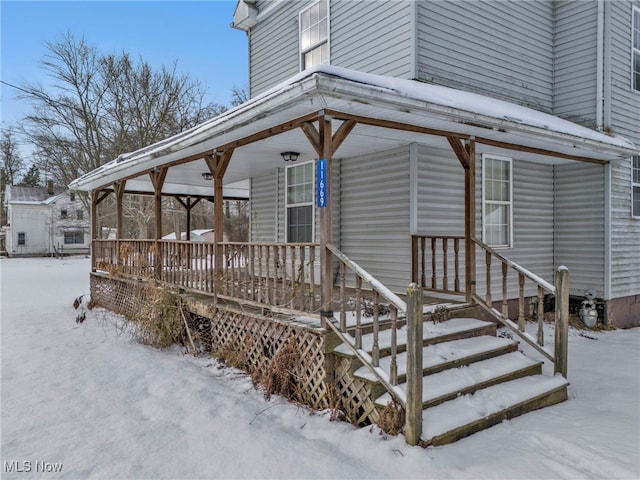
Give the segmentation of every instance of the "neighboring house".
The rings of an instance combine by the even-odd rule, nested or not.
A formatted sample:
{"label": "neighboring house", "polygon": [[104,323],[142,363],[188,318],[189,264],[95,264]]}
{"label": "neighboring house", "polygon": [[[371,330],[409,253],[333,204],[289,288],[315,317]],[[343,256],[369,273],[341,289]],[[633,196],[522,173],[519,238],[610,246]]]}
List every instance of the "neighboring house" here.
{"label": "neighboring house", "polygon": [[6,248],[9,256],[35,256],[62,255],[68,253],[89,253],[91,244],[90,219],[76,193],[68,191],[58,190],[50,186],[43,187],[7,186],[4,206],[7,210],[7,225],[3,227],[6,234]]}
{"label": "neighboring house", "polygon": [[[569,120],[598,131],[619,135],[640,146],[640,1],[555,1],[399,2],[330,0],[310,1],[238,1],[233,26],[248,33],[250,95],[254,98],[312,65],[326,64],[369,73],[442,85],[514,103]],[[640,324],[640,155],[630,155],[602,163],[561,162],[526,157],[515,150],[478,151],[476,190],[478,210],[475,235],[507,257],[550,280],[557,265],[567,265],[571,273],[571,294],[579,298],[590,290],[602,301],[604,321],[620,326]],[[390,144],[386,150],[360,157],[340,158],[335,177],[333,240],[343,251],[398,292],[406,286],[410,252],[406,238],[411,234],[461,234],[463,230],[461,185],[463,175],[450,150],[430,146],[416,138],[415,144]],[[305,187],[313,190],[314,157],[301,157],[298,162],[252,179],[252,241],[314,241],[317,212],[310,197],[301,203],[281,193]]]}

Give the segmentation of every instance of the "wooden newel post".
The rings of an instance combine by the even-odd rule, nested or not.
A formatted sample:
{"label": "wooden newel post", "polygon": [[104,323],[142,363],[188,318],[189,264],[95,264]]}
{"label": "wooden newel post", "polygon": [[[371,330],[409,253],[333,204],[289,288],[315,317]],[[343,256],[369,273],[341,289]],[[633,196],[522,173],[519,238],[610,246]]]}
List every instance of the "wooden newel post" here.
{"label": "wooden newel post", "polygon": [[422,393],[423,371],[422,359],[423,341],[423,289],[415,283],[411,283],[407,291],[407,378],[406,421],[405,430],[406,440],[409,445],[415,445],[419,443],[422,432]]}
{"label": "wooden newel post", "polygon": [[564,266],[560,266],[557,271],[555,280],[556,292],[555,327],[555,361],[554,374],[560,373],[566,379],[567,377],[568,339],[569,295],[569,273],[568,268]]}

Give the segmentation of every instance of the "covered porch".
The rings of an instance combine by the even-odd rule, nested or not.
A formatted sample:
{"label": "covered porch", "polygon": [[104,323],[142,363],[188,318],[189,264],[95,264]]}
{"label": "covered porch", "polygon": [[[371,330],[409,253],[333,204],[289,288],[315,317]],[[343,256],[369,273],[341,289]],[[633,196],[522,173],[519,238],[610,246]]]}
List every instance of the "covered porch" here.
{"label": "covered porch", "polygon": [[[567,268],[559,267],[553,284],[482,242],[478,233],[477,156],[485,152],[500,155],[517,153],[519,159],[541,165],[565,165],[576,162],[605,166],[611,160],[632,154],[632,144],[530,109],[467,93],[417,82],[370,75],[329,66],[307,70],[233,110],[167,140],[121,157],[77,179],[70,187],[91,192],[93,229],[92,276],[150,282],[183,294],[204,294],[211,298],[209,313],[239,311],[297,322],[336,335],[327,343],[344,342],[399,402],[416,423],[416,383],[410,393],[398,389],[397,332],[425,313],[433,315],[435,307],[425,307],[425,293],[433,296],[435,303],[474,305],[513,330],[555,364],[554,370],[566,377],[566,328],[569,290]],[[335,195],[341,190],[337,173],[342,159],[366,156],[398,147],[411,150],[413,144],[450,153],[451,169],[462,171],[463,220],[454,233],[421,232],[413,219],[406,232],[396,232],[412,257],[406,273],[408,292],[386,286],[378,272],[369,271],[340,249],[345,239],[335,235]],[[266,175],[281,166],[283,152],[293,152],[314,162],[315,239],[311,242],[254,241],[224,242],[223,199],[249,197],[252,179]],[[129,193],[153,195],[155,202],[155,239],[125,239],[117,225],[117,239],[105,240],[96,238],[96,212],[104,198],[115,195],[119,227],[122,222],[122,198]],[[194,198],[213,196],[214,243],[162,240],[162,196],[179,197],[185,209],[188,229],[189,207]],[[544,302],[552,296],[558,332],[554,351],[541,344]],[[391,358],[388,370],[380,369],[381,324],[389,325]],[[538,322],[538,336],[525,333],[525,318],[533,311]],[[369,327],[373,335],[371,352],[363,350],[362,337]],[[407,188],[415,199],[417,186],[410,171]],[[329,376],[333,367],[322,360],[321,375]],[[407,435],[416,443],[415,427],[407,425]],[[415,201],[408,212],[411,219],[418,215]]]}

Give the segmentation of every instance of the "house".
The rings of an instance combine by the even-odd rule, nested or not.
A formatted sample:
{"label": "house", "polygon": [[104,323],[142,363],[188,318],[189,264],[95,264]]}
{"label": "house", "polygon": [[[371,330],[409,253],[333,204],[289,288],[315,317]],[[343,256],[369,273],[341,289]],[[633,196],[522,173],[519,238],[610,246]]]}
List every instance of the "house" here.
{"label": "house", "polygon": [[[70,188],[91,192],[93,211],[110,194],[120,203],[128,191],[156,196],[156,237],[142,240],[95,240],[91,279],[92,297],[101,305],[135,314],[141,279],[148,278],[183,296],[191,312],[210,319],[215,352],[240,354],[244,365],[262,372],[284,347],[293,344],[300,355],[297,399],[322,409],[335,388],[349,418],[356,424],[380,421],[384,404],[394,397],[406,412],[407,441],[427,445],[451,441],[521,413],[567,399],[567,322],[570,295],[581,301],[587,290],[594,291],[602,304],[601,320],[620,327],[638,324],[640,285],[640,218],[636,218],[640,91],[629,56],[640,16],[638,2],[365,2],[330,0],[304,2],[240,0],[232,24],[249,33],[250,101],[162,142],[122,156],[74,181]],[[525,364],[499,378],[472,374],[476,381],[436,397],[423,398],[422,381],[450,385],[443,377],[454,366],[479,364],[499,350],[500,369],[514,361],[514,344],[495,345],[495,325],[478,318],[484,315],[507,326],[553,365],[556,376],[542,376],[539,365]],[[162,195],[180,196],[188,219],[189,200],[213,191],[215,243],[162,241]],[[238,184],[249,179],[251,242],[224,242],[222,200],[238,194]],[[490,397],[510,398],[472,418],[462,396],[483,390]],[[469,345],[444,367],[432,352],[438,343],[460,341]],[[543,345],[544,310],[554,311],[556,333],[553,351]],[[529,315],[536,319],[537,336],[526,331]],[[438,418],[466,418],[445,428]],[[436,320],[447,315],[458,317],[445,323]],[[434,325],[421,322],[424,312]]]}
{"label": "house", "polygon": [[[574,1],[496,2],[347,2],[322,0],[309,2],[239,1],[233,25],[248,32],[251,96],[256,96],[311,65],[328,64],[364,72],[446,86],[521,105],[572,121],[596,131],[614,133],[640,146],[640,2]],[[573,162],[551,164],[523,157],[513,151],[479,151],[476,176],[478,212],[476,235],[508,257],[548,279],[559,265],[571,266],[571,294],[580,300],[587,291],[595,292],[603,308],[599,315],[608,324],[625,327],[640,324],[640,156],[630,154],[598,166]],[[386,244],[391,232],[462,234],[462,224],[453,210],[461,211],[461,191],[452,188],[461,172],[446,159],[452,155],[418,143],[362,160],[341,159],[342,178],[352,171],[362,172],[364,164],[373,178],[358,175],[371,195],[354,202],[349,198],[335,207],[333,214],[338,216],[334,239],[346,253],[398,289],[405,285],[409,252],[401,240],[394,246],[395,260],[382,267],[375,244]],[[269,212],[278,201],[281,209],[278,219],[261,214],[253,229],[254,238],[288,241],[286,212],[296,208],[277,199],[269,187],[277,180],[281,190],[287,188],[288,167],[254,179],[252,193],[257,213]],[[367,222],[369,249],[353,242],[350,227],[364,233],[359,224],[341,219],[364,218],[376,215],[377,222]],[[403,221],[393,212],[385,219],[374,213],[382,203],[390,213],[393,201],[405,212]],[[487,188],[498,180],[509,192],[496,200],[486,197]],[[505,178],[488,180],[489,169],[502,168]],[[411,194],[407,174],[420,184]],[[421,168],[445,173],[445,177],[430,175]],[[401,182],[390,186],[391,177]],[[313,155],[297,161],[312,161]]]}
{"label": "house", "polygon": [[9,256],[37,256],[60,255],[72,253],[89,253],[91,242],[89,219],[81,200],[75,192],[55,189],[50,183],[47,187],[6,186],[4,207],[7,211],[8,224],[3,227],[6,237],[6,248]]}

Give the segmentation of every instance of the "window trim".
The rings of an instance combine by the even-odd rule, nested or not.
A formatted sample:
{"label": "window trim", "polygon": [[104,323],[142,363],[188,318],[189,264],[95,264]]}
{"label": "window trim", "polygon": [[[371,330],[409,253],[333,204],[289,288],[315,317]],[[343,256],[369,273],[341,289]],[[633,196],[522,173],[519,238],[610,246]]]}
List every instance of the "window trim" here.
{"label": "window trim", "polygon": [[[640,93],[640,83],[637,85],[635,84],[636,80],[636,72],[634,71],[635,63],[635,57],[637,54],[640,58],[640,44],[637,49],[634,45],[635,24],[636,16],[638,16],[638,20],[640,23],[640,7],[632,6],[631,23],[631,38],[630,73],[630,83],[632,92]],[[640,35],[640,29],[639,32]]]}
{"label": "window trim", "polygon": [[640,177],[638,182],[634,181],[634,170],[636,170],[636,167],[634,166],[634,162],[637,161],[637,168],[640,176],[640,154],[631,157],[631,218],[640,220],[640,211],[634,213],[634,188],[640,188]]}
{"label": "window trim", "polygon": [[[311,216],[311,237],[310,242],[314,242],[316,237],[315,226],[316,222],[315,191],[315,160],[303,162],[296,162],[291,165],[286,165],[284,173],[285,187],[284,191],[285,203],[285,213],[284,217],[285,225],[285,230],[284,235],[286,243],[291,243],[289,239],[289,217],[288,212],[290,207],[296,207],[311,206],[312,213]],[[312,191],[311,200],[308,202],[290,204],[289,201],[288,191],[289,185],[289,175],[288,173],[290,169],[309,164],[311,165],[311,173],[312,177],[311,181]]]}
{"label": "window trim", "polygon": [[[514,208],[513,195],[513,158],[483,153],[482,157],[482,241],[492,248],[497,249],[510,249],[514,247],[513,224],[513,212]],[[507,162],[509,166],[509,202],[504,202],[494,201],[486,199],[486,183],[487,175],[486,170],[487,160],[495,160]],[[507,244],[493,245],[488,242],[486,229],[487,225],[486,218],[487,203],[496,204],[508,205],[509,209],[508,224],[508,239]]]}
{"label": "window trim", "polygon": [[[85,231],[83,230],[68,230],[63,233],[63,244],[66,245],[84,245],[85,243]],[[67,242],[67,235],[70,235],[73,234],[74,238],[74,242]],[[77,242],[77,237],[78,235],[82,235],[82,242]]]}
{"label": "window trim", "polygon": [[[298,14],[298,29],[299,71],[305,70],[304,61],[304,55],[326,43],[327,47],[327,60],[326,64],[330,64],[330,54],[331,50],[330,45],[330,2],[329,0],[317,0],[317,1],[301,10]],[[315,44],[303,50],[302,47],[302,15],[307,11],[320,4],[321,2],[325,2],[327,6],[327,36],[326,40]]]}

